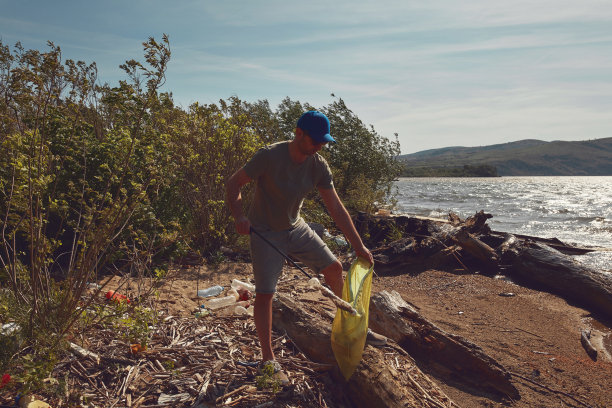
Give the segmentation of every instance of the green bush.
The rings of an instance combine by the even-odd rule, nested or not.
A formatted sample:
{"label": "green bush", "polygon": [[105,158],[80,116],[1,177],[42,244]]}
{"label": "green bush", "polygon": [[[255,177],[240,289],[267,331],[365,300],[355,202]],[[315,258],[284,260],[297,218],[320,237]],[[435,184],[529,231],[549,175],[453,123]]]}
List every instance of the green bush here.
{"label": "green bush", "polygon": [[[86,310],[90,310],[95,299],[85,291],[88,283],[109,272],[151,277],[164,275],[174,259],[191,249],[214,259],[223,245],[246,246],[245,238],[236,234],[225,201],[225,181],[263,145],[292,138],[298,117],[313,106],[285,98],[274,111],[266,100],[249,103],[234,97],[209,105],[193,104],[186,110],[174,105],[171,94],[160,92],[171,53],[167,35],[159,42],[152,38],[143,43],[144,62],[129,60],[120,67],[127,77],[115,86],[98,83],[96,64],[63,60],[60,48],[49,42],[47,51],[26,50],[18,43],[12,50],[0,41],[0,262],[0,323],[14,323],[19,329],[0,343],[0,368],[13,367],[21,381],[38,387],[66,346],[65,338],[73,330],[85,330],[90,321]],[[341,99],[321,109],[332,121],[332,131],[338,143],[322,151],[332,168],[338,192],[350,211],[371,211],[392,201],[392,182],[399,173],[395,157],[400,147],[364,125]],[[125,320],[115,328],[130,341],[146,342],[151,319],[132,315],[143,311],[129,306]],[[330,226],[331,221],[316,193],[312,193],[304,205],[304,218]],[[45,364],[36,364],[38,356],[48,356]],[[250,193],[248,187],[243,193],[248,204]]]}
{"label": "green bush", "polygon": [[[149,269],[153,252],[166,245],[176,226],[170,223],[163,224],[153,210],[159,191],[170,182],[164,176],[165,165],[170,160],[165,147],[167,137],[155,127],[154,114],[162,105],[157,91],[163,82],[165,69],[170,56],[168,41],[165,36],[161,44],[150,38],[144,45],[146,65],[132,60],[122,66],[129,78],[117,87],[97,86],[95,64],[75,63],[69,60],[62,66],[61,50],[50,42],[47,53],[23,49],[18,43],[13,54],[0,42],[0,75],[3,81],[1,98],[2,129],[0,165],[0,212],[2,219],[0,242],[0,266],[3,271],[2,287],[10,289],[13,307],[5,318],[19,327],[20,351],[3,363],[21,371],[17,377],[30,386],[40,385],[36,379],[48,374],[53,365],[36,363],[41,360],[51,362],[65,346],[62,340],[93,299],[84,295],[87,284],[104,268],[138,264]],[[48,356],[42,359],[31,358],[35,355]]]}
{"label": "green bush", "polygon": [[232,97],[228,102],[222,100],[219,106],[193,104],[183,118],[182,130],[173,135],[171,149],[177,172],[180,198],[188,213],[186,231],[192,237],[193,245],[201,250],[206,255],[213,254],[222,245],[234,240],[233,227],[225,202],[225,182],[263,143],[252,127],[252,120],[244,113],[241,101]]}

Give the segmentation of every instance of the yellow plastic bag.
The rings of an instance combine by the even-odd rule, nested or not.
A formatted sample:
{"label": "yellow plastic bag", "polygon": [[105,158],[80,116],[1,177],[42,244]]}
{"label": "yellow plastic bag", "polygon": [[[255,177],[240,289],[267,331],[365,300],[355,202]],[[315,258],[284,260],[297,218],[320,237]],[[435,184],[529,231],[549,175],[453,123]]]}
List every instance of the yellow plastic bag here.
{"label": "yellow plastic bag", "polygon": [[358,315],[351,315],[349,312],[337,309],[332,328],[331,341],[332,347],[336,360],[343,375],[348,380],[361,360],[366,339],[368,325],[369,307],[373,267],[367,260],[358,257],[351,266],[346,277],[343,288],[342,298],[353,306]]}

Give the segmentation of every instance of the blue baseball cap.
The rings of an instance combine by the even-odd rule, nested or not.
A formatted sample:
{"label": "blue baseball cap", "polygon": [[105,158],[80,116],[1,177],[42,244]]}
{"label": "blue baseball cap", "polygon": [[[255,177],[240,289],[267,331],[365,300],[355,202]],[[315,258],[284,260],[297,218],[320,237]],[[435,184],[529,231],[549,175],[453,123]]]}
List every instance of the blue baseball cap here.
{"label": "blue baseball cap", "polygon": [[307,132],[314,142],[319,143],[331,142],[336,143],[336,141],[330,134],[330,123],[327,117],[323,113],[316,111],[308,111],[301,116],[297,123],[297,127]]}

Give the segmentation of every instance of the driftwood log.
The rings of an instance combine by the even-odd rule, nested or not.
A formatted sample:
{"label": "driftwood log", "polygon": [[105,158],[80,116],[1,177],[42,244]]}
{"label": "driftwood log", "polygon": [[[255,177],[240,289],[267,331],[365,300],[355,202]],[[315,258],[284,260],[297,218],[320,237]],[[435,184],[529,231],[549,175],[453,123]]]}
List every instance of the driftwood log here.
{"label": "driftwood log", "polygon": [[[566,255],[581,255],[593,252],[597,250],[597,248],[584,248],[566,244],[557,238],[544,238],[519,234],[511,234],[517,239],[523,242],[533,242],[547,245],[552,248],[553,248]],[[500,239],[505,239],[508,234],[504,232],[496,231],[491,231],[488,236]]]}
{"label": "driftwood log", "polygon": [[[380,275],[396,275],[421,270],[425,267],[433,267],[441,264],[449,255],[444,252],[447,248],[438,240],[433,238],[416,240],[414,237],[407,237],[392,242],[387,245],[374,249],[372,251],[376,266],[376,273]],[[445,253],[443,257],[440,256],[441,253]]]}
{"label": "driftwood log", "polygon": [[518,391],[512,384],[510,380],[510,375],[503,367],[476,345],[459,336],[448,334],[428,321],[415,310],[394,291],[390,292],[382,291],[373,295],[370,308],[370,327],[375,331],[392,339],[418,361],[423,362],[434,375],[442,377],[480,391],[491,392],[516,399],[520,398]]}
{"label": "driftwood log", "polygon": [[451,407],[456,406],[433,381],[428,378],[416,365],[413,359],[405,353],[387,353],[366,345],[361,362],[347,383],[346,383],[337,368],[331,347],[331,319],[315,311],[306,304],[281,294],[276,294],[274,306],[274,326],[276,330],[286,332],[296,346],[311,360],[334,367],[331,372],[338,384],[342,384],[346,396],[355,407],[381,408],[386,407]]}
{"label": "driftwood log", "polygon": [[[462,268],[466,272],[479,272],[490,275],[500,273],[508,274],[517,282],[558,295],[606,318],[612,318],[612,278],[572,259],[571,254],[583,254],[594,249],[573,247],[554,238],[549,239],[518,235],[503,234],[490,230],[485,221],[492,216],[481,211],[463,221],[454,214],[449,214],[449,221],[419,217],[395,216],[371,216],[360,214],[355,218],[355,224],[370,237],[369,244],[376,263],[376,272],[381,275],[391,274],[418,273],[427,268],[450,269]],[[395,241],[374,241],[374,237],[390,237],[393,231],[399,231],[402,238]]]}
{"label": "driftwood log", "polygon": [[[376,272],[381,275],[400,274],[410,272],[418,272],[427,268],[438,268],[453,265],[458,265],[467,268],[461,259],[461,254],[457,255],[457,250],[461,248],[466,255],[476,260],[478,270],[493,273],[498,270],[498,262],[496,252],[485,243],[479,240],[476,234],[491,232],[485,221],[492,216],[481,211],[463,221],[454,214],[450,214],[450,221],[422,217],[392,216],[374,216],[360,213],[354,220],[361,233],[368,236],[367,245],[373,249],[372,253],[376,263]],[[403,237],[389,242],[389,237],[398,234]]]}
{"label": "driftwood log", "polygon": [[482,262],[485,267],[489,270],[499,270],[499,264],[497,255],[493,249],[488,245],[480,240],[474,235],[468,232],[467,228],[460,228],[455,233],[452,238],[467,252]]}
{"label": "driftwood log", "polygon": [[533,243],[526,245],[510,235],[507,240],[499,247],[499,252],[504,262],[510,265],[508,269],[509,274],[516,280],[558,295],[588,309],[592,312],[603,315],[608,318],[612,318],[612,278],[572,259],[572,258],[546,245]]}

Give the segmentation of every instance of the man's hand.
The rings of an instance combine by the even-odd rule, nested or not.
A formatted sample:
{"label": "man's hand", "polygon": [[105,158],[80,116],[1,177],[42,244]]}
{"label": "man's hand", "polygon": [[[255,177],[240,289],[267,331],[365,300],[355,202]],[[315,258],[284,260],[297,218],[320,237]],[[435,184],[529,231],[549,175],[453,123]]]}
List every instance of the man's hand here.
{"label": "man's hand", "polygon": [[236,231],[240,234],[247,235],[251,234],[250,233],[250,229],[251,225],[250,222],[247,217],[243,216],[235,220]]}
{"label": "man's hand", "polygon": [[373,265],[374,263],[373,255],[371,253],[365,246],[360,247],[362,248],[356,249],[355,248],[356,255],[365,259],[369,261],[370,265]]}

